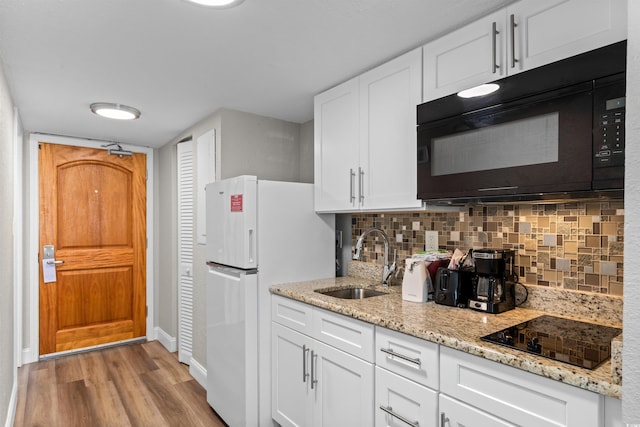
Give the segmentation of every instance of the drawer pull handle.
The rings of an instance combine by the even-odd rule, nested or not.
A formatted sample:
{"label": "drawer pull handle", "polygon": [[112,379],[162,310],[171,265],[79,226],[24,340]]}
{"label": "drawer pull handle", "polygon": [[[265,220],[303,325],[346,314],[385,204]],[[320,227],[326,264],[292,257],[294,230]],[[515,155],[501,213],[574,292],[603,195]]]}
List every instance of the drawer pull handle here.
{"label": "drawer pull handle", "polygon": [[379,350],[393,357],[397,357],[404,360],[414,364],[419,368],[421,365],[421,360],[418,358],[412,358],[408,356],[398,353],[397,353],[391,349],[388,349],[382,348]]}
{"label": "drawer pull handle", "polygon": [[309,348],[307,348],[305,344],[302,348],[303,366],[303,381],[302,381],[304,384],[309,376],[307,372],[307,368],[306,364],[307,360],[307,353],[309,352]]}
{"label": "drawer pull handle", "polygon": [[382,410],[393,417],[396,418],[410,426],[416,427],[420,426],[418,421],[411,421],[404,417],[394,412],[390,406],[386,406],[380,405],[380,409]]}

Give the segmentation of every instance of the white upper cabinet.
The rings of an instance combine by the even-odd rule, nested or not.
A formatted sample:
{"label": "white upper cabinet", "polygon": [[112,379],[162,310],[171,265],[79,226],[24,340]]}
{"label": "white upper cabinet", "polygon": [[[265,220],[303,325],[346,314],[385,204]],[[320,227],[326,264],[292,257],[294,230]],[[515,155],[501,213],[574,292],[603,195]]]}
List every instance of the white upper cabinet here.
{"label": "white upper cabinet", "polygon": [[338,86],[316,96],[314,102],[314,129],[315,151],[314,162],[316,211],[325,212],[414,208],[422,205],[416,198],[417,189],[416,176],[416,106],[421,103],[422,69],[422,48],[418,48]]}
{"label": "white upper cabinet", "polygon": [[626,0],[523,0],[432,42],[424,46],[424,102],[436,99],[465,89],[560,60],[626,39],[627,35]]}

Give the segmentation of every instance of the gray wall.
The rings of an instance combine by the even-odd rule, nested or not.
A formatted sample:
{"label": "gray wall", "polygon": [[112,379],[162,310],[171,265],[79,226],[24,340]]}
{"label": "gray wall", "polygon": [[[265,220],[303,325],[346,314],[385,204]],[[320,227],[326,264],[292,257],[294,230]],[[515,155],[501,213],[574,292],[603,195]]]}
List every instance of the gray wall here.
{"label": "gray wall", "polygon": [[625,191],[625,253],[629,255],[625,257],[624,270],[625,274],[624,293],[625,307],[623,321],[624,342],[623,347],[623,419],[624,423],[640,425],[640,311],[635,307],[635,303],[640,301],[640,287],[637,282],[640,277],[640,264],[633,255],[640,246],[640,170],[638,166],[640,162],[640,25],[640,1],[628,0],[628,10],[627,101]]}
{"label": "gray wall", "polygon": [[14,108],[4,71],[3,65],[0,60],[0,154],[0,213],[0,336],[0,421],[8,413],[15,376],[14,320],[13,293],[14,263],[13,250],[14,175],[14,158],[15,154],[14,143]]}
{"label": "gray wall", "polygon": [[[309,131],[307,123],[304,133],[299,124],[227,109],[222,109],[187,129],[174,141],[159,149],[159,228],[157,253],[159,266],[157,319],[159,327],[170,336],[177,337],[177,232],[176,145],[178,141],[191,137],[194,142],[203,134],[212,129],[216,130],[216,180],[241,175],[256,175],[259,179],[312,182],[313,173],[313,133]],[[205,317],[206,313],[204,284],[206,271],[205,246],[195,244],[194,238],[193,297],[193,345],[192,354],[195,361],[206,367]],[[301,143],[301,133],[306,134],[305,141]],[[198,160],[194,159],[194,171]],[[194,143],[194,155],[197,149]]]}

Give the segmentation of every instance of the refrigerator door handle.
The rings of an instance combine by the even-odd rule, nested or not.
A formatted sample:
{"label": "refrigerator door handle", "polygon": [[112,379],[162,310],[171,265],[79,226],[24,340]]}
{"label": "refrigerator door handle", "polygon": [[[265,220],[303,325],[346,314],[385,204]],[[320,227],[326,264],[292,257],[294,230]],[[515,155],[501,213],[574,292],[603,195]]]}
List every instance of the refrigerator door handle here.
{"label": "refrigerator door handle", "polygon": [[249,263],[254,263],[255,253],[255,234],[254,230],[250,228],[249,230],[248,228],[248,236],[249,240],[248,245],[249,251],[248,255],[248,259]]}

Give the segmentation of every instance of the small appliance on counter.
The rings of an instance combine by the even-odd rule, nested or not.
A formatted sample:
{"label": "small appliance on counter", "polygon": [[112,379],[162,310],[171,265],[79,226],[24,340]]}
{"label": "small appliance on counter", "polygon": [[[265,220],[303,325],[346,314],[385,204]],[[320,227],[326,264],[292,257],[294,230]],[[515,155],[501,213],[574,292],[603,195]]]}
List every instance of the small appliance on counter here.
{"label": "small appliance on counter", "polygon": [[466,307],[471,295],[473,278],[474,274],[472,271],[460,270],[451,270],[445,267],[440,267],[437,272],[435,283],[435,292],[434,301],[439,304],[462,308]]}
{"label": "small appliance on counter", "polygon": [[449,264],[450,254],[446,252],[436,251],[431,251],[426,253],[416,254],[405,260],[405,269],[402,284],[402,299],[407,301],[418,302],[425,302],[433,298],[434,290],[433,284],[436,280],[436,272],[444,265]]}
{"label": "small appliance on counter", "polygon": [[469,308],[494,314],[500,313],[515,308],[515,285],[517,278],[513,270],[514,250],[492,249],[478,249],[473,251],[472,255],[475,265],[475,274],[473,278],[472,294],[468,304]]}

